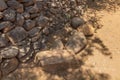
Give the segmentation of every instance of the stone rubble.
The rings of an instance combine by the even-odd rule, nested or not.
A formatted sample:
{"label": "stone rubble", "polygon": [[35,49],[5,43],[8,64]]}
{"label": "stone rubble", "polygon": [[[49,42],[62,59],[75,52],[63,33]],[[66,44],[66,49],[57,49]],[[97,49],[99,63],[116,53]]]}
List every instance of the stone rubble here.
{"label": "stone rubble", "polygon": [[[57,65],[59,66],[63,64],[61,63],[66,63],[67,65],[66,61],[74,61],[73,55],[77,54],[79,52],[84,49],[87,44],[86,34],[87,35],[92,35],[94,34],[93,30],[91,30],[92,26],[86,27],[83,25],[87,25],[85,20],[82,17],[83,13],[84,5],[79,5],[82,4],[82,0],[0,0],[0,78],[6,75],[7,75],[15,70],[19,64],[26,62],[35,57],[35,58],[42,59],[44,58],[44,60],[39,62],[42,62],[43,68],[46,65],[52,68],[52,66]],[[82,27],[83,31],[78,31],[77,29]],[[36,59],[37,63],[39,60]],[[55,55],[54,59],[52,57]],[[63,55],[63,58],[60,56]],[[49,60],[48,56],[49,57],[51,58]],[[50,65],[53,64],[55,65]]]}

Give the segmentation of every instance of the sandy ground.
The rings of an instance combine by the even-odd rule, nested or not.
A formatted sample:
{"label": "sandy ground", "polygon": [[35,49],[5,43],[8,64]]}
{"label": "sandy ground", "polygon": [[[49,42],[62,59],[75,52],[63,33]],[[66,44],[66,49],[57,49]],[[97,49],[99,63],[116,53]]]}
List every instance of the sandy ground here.
{"label": "sandy ground", "polygon": [[[100,29],[99,29],[95,35],[102,41],[102,45],[103,43],[105,48],[106,47],[109,51],[110,53],[111,51],[111,56],[113,57],[103,55],[103,53],[94,47],[93,48],[93,55],[88,58],[88,60],[87,60],[85,65],[88,66],[86,65],[91,65],[95,67],[87,67],[92,69],[90,70],[93,70],[99,73],[107,73],[109,76],[110,74],[111,80],[120,80],[120,10],[115,11],[117,12],[107,12],[103,11],[98,13],[99,16],[102,16],[101,20],[101,24],[104,26]],[[100,45],[95,45],[98,46]]]}

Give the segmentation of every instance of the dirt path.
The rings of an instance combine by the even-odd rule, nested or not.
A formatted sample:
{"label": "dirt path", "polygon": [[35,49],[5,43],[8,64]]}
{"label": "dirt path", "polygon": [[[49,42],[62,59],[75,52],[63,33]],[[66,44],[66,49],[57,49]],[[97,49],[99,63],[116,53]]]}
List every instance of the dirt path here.
{"label": "dirt path", "polygon": [[[93,50],[93,54],[95,55],[90,56],[88,60],[86,61],[86,65],[91,65],[95,67],[88,67],[95,71],[99,72],[100,73],[106,73],[110,75],[111,76],[111,80],[120,80],[120,10],[115,11],[117,12],[110,12],[110,13],[103,11],[105,12],[98,13],[101,15],[103,15],[101,19],[101,22],[103,26],[102,29],[98,30],[98,32],[96,34],[102,42],[104,44],[104,48],[105,47],[112,53],[112,57],[111,58],[101,54],[103,54],[103,53],[96,49],[95,48],[94,46]],[[99,47],[101,46],[95,45]]]}

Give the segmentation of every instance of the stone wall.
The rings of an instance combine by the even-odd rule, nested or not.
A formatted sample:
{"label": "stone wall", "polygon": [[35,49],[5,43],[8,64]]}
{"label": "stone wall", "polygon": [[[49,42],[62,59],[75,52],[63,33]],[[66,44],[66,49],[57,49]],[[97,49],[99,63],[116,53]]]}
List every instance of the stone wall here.
{"label": "stone wall", "polygon": [[[92,36],[94,32],[93,31],[93,27],[86,21],[82,18],[83,13],[84,15],[84,10],[85,6],[83,1],[81,0],[0,0],[0,77],[7,75],[11,72],[15,70],[20,63],[22,63],[26,62],[35,57],[39,59],[37,54],[42,55],[38,52],[47,51],[46,58],[47,60],[47,54],[52,53],[48,51],[50,50],[51,50],[59,55],[64,53],[65,52],[68,56],[69,54],[67,53],[70,53],[74,55],[78,53],[82,50],[84,49],[87,44],[87,41],[86,36]],[[53,61],[63,62],[67,60],[65,60],[60,58],[55,59],[53,58]],[[58,62],[56,62],[52,64],[56,64]],[[49,66],[48,62],[46,65],[48,64]],[[63,61],[58,61],[61,60]]]}

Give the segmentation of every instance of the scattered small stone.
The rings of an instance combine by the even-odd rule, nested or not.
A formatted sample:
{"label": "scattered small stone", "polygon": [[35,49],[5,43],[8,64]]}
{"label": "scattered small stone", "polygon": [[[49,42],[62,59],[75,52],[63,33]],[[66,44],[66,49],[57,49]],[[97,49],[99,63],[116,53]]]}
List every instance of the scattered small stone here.
{"label": "scattered small stone", "polygon": [[25,28],[20,27],[16,27],[16,28],[10,31],[6,34],[9,40],[14,44],[17,42],[19,42],[26,38],[28,34],[27,33],[24,29]]}
{"label": "scattered small stone", "polygon": [[2,57],[3,58],[12,58],[17,56],[18,55],[18,51],[17,47],[11,46],[9,47],[7,47],[3,49],[0,51],[1,53],[0,54]]}
{"label": "scattered small stone", "polygon": [[26,20],[24,25],[24,29],[28,31],[32,29],[34,26],[35,28],[36,22],[35,21],[28,19],[30,20]]}
{"label": "scattered small stone", "polygon": [[[31,42],[30,44],[27,48],[27,45],[26,48],[28,51],[22,55],[23,54],[19,55],[19,61],[24,63],[25,62],[26,62],[34,58],[35,53],[34,52],[33,44]],[[24,54],[25,54],[25,55],[24,56]]]}
{"label": "scattered small stone", "polygon": [[24,44],[20,45],[19,48],[19,52],[18,57],[19,59],[24,56],[27,55],[28,51],[29,53],[30,47],[30,42],[25,41]]}
{"label": "scattered small stone", "polygon": [[7,7],[7,5],[4,0],[0,0],[0,12],[6,9]]}
{"label": "scattered small stone", "polygon": [[78,17],[74,17],[73,19],[72,17],[71,23],[71,27],[75,29],[76,29],[80,26],[84,24],[85,22],[83,19]]}
{"label": "scattered small stone", "polygon": [[34,41],[33,46],[34,50],[38,50],[38,52],[41,48],[41,42],[39,41],[35,42]]}

